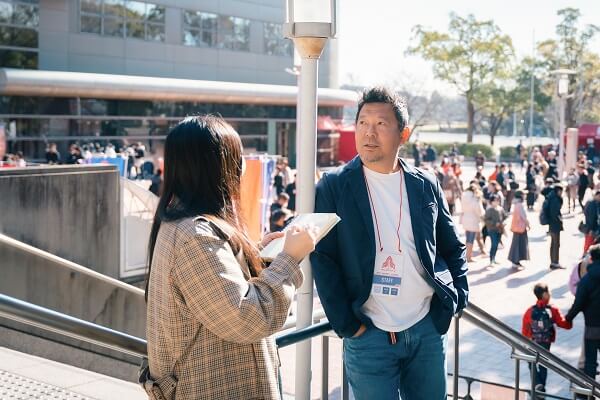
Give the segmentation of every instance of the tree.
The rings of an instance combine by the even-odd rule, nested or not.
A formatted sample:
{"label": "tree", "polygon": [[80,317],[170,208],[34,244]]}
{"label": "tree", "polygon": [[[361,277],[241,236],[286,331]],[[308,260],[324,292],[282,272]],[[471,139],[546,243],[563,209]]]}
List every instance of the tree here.
{"label": "tree", "polygon": [[420,128],[434,119],[443,102],[443,98],[436,92],[429,93],[425,90],[424,85],[421,81],[410,76],[403,76],[388,85],[394,87],[397,92],[405,98],[408,106],[409,116],[409,128],[414,135]]}
{"label": "tree", "polygon": [[538,45],[538,50],[540,54],[540,63],[544,69],[546,83],[545,88],[546,94],[552,96],[556,91],[556,77],[551,75],[551,71],[562,68],[572,69],[578,73],[569,76],[569,89],[573,96],[567,97],[565,111],[565,122],[568,127],[574,127],[597,106],[597,98],[600,93],[600,85],[598,78],[600,71],[600,60],[597,55],[589,51],[589,43],[600,30],[597,25],[588,25],[581,30],[579,26],[580,10],[573,8],[563,8],[556,13],[563,18],[556,27],[557,39],[546,40]]}
{"label": "tree", "polygon": [[424,26],[418,25],[413,28],[415,44],[407,49],[407,54],[419,55],[426,60],[433,62],[433,71],[436,78],[443,80],[452,84],[467,101],[467,141],[472,142],[476,109],[475,99],[481,89],[504,75],[514,53],[511,38],[501,33],[501,29],[490,20],[484,21],[477,21],[473,15],[469,15],[465,18],[451,12],[448,33],[425,30]]}

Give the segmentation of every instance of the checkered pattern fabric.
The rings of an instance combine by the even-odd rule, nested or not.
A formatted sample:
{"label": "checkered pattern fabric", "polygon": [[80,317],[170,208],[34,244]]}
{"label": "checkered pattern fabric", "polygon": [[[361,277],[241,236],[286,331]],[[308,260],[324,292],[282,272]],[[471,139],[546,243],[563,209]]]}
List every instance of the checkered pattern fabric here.
{"label": "checkered pattern fabric", "polygon": [[172,374],[178,382],[173,398],[178,400],[195,399],[279,399],[277,372],[279,362],[274,342],[270,336],[281,328],[286,319],[295,288],[301,285],[303,276],[297,262],[292,258],[282,253],[257,277],[252,278],[243,257],[234,254],[223,231],[214,223],[202,218],[190,219],[162,223],[158,236],[154,252],[149,285],[147,328],[149,367],[152,376],[156,381]]}

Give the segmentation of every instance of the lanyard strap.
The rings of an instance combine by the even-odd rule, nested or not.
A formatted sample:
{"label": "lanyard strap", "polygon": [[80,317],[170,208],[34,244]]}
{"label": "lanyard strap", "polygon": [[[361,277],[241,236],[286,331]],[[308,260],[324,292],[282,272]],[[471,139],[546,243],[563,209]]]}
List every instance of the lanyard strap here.
{"label": "lanyard strap", "polygon": [[[375,207],[370,190],[366,174],[364,174],[365,182],[371,207],[372,208],[376,227],[378,243],[379,243],[379,251],[383,252],[384,248],[381,240],[380,233],[376,211]],[[402,189],[403,179],[403,172],[404,171],[400,170],[400,194],[399,198],[400,202],[399,218],[398,225],[396,231],[398,242],[398,246],[397,248],[399,253],[402,253],[401,245],[400,240],[400,229],[402,217],[403,193]]]}

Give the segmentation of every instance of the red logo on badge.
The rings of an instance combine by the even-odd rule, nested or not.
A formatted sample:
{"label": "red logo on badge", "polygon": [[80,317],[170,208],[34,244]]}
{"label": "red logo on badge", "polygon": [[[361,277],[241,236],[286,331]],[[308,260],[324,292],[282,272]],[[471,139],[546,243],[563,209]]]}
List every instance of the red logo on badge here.
{"label": "red logo on badge", "polygon": [[396,267],[391,256],[388,256],[384,263],[382,265],[382,270],[386,270],[395,271]]}

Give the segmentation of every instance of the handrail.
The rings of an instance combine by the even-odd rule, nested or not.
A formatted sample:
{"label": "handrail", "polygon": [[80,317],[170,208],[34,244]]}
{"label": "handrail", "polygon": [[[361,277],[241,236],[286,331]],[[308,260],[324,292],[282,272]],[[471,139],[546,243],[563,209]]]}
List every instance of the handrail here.
{"label": "handrail", "polygon": [[23,323],[90,343],[139,357],[147,355],[147,344],[146,340],[121,332],[114,330],[42,307],[1,294],[0,295],[0,316],[12,320]]}
{"label": "handrail", "polygon": [[99,280],[112,286],[120,288],[140,296],[144,296],[144,290],[93,270],[40,249],[0,233],[0,242],[7,245],[34,255],[52,262],[59,266],[72,270]]}
{"label": "handrail", "polygon": [[463,311],[461,317],[515,349],[536,358],[536,362],[545,366],[569,381],[574,383],[584,388],[591,390],[593,395],[600,396],[600,384],[593,379],[531,340],[527,339],[504,323],[491,315],[472,303],[470,303]]}
{"label": "handrail", "polygon": [[[78,272],[113,286],[130,292],[140,296],[144,296],[144,290],[114,278],[110,277],[86,267],[60,257],[0,233],[0,242],[7,245],[34,255],[52,262],[61,267]],[[290,316],[286,321],[281,331],[296,327],[296,317]],[[313,320],[319,320],[325,318],[324,310],[321,308],[314,311],[313,316]]]}
{"label": "handrail", "polygon": [[324,321],[292,332],[280,335],[276,339],[276,343],[278,347],[283,347],[291,345],[314,337],[319,336],[333,329],[328,321]]}

